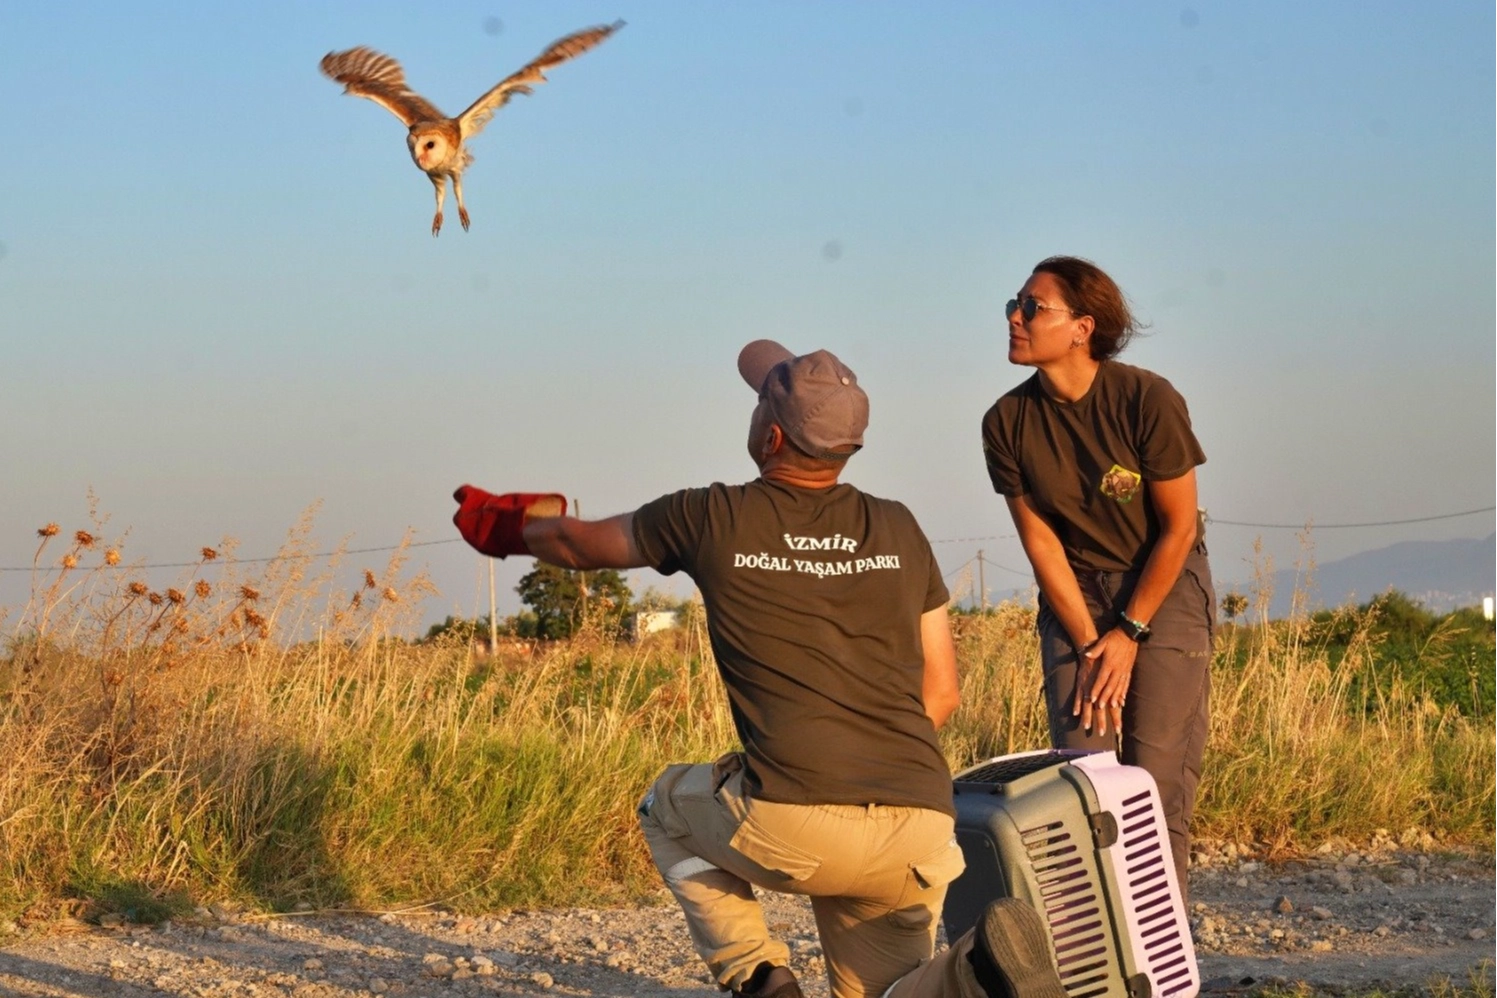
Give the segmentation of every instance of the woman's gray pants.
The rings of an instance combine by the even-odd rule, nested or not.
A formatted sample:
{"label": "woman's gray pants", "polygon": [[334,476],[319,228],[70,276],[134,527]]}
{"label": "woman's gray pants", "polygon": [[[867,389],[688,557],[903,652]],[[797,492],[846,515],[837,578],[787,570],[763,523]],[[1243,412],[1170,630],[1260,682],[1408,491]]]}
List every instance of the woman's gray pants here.
{"label": "woman's gray pants", "polygon": [[[1209,723],[1208,700],[1216,602],[1204,544],[1198,544],[1188,557],[1183,572],[1150,623],[1151,637],[1140,645],[1123,711],[1120,761],[1147,770],[1158,786],[1182,894],[1188,890],[1189,832]],[[1083,730],[1072,710],[1077,677],[1077,651],[1042,595],[1038,620],[1051,741],[1055,748],[1113,749],[1117,747],[1111,727],[1105,736]],[[1140,572],[1075,571],[1099,635],[1114,627],[1131,597]]]}

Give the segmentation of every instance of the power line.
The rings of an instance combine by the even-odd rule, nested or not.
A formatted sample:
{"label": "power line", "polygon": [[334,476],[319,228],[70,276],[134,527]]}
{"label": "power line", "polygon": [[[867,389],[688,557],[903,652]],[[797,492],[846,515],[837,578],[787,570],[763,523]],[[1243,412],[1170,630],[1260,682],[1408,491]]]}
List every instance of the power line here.
{"label": "power line", "polygon": [[993,559],[985,559],[986,563],[1007,572],[1024,577],[1032,577],[1034,573],[1032,570],[1027,571],[1015,569],[992,560]]}
{"label": "power line", "polygon": [[[1023,577],[1032,578],[1033,572],[1014,569],[985,557],[984,560],[986,564]],[[978,559],[974,556],[943,576],[943,580],[948,580],[965,569]]]}
{"label": "power line", "polygon": [[[1349,523],[1317,523],[1311,522],[1295,524],[1250,522],[1219,519],[1206,514],[1206,521],[1213,525],[1268,529],[1345,529],[1402,525],[1439,521],[1495,511],[1496,505],[1456,512],[1406,519]],[[334,556],[389,552],[402,549],[458,543],[461,537],[419,542],[311,553],[228,559],[235,564],[262,564],[280,560],[327,558]],[[1017,538],[1017,533],[956,538],[932,539],[929,544],[956,543]],[[205,564],[206,559],[192,562],[160,563],[126,566],[133,569],[188,568]],[[49,570],[51,566],[31,566],[0,567],[0,572],[25,572]],[[994,566],[1014,574],[1027,576],[1033,573],[1017,570],[989,560]],[[962,569],[974,559],[969,559]]]}
{"label": "power line", "polygon": [[974,556],[955,569],[943,576],[943,580],[949,580],[952,576],[956,575],[965,569],[976,560]]}
{"label": "power line", "polygon": [[[402,544],[301,554],[288,554],[244,559],[226,558],[223,563],[242,564],[260,564],[283,560],[328,558],[338,555],[349,555],[386,552],[409,548],[455,543],[462,538],[445,539]],[[207,558],[198,561],[173,563],[153,563],[141,565],[127,565],[121,566],[127,569],[186,568],[215,563]],[[35,570],[48,570],[52,567],[50,563],[46,565],[15,567],[0,567],[0,572],[29,572]]]}
{"label": "power line", "polygon": [[1342,529],[1402,525],[1438,521],[1494,511],[1497,507],[1489,506],[1480,508],[1451,513],[1406,519],[1349,523],[1318,523],[1311,521],[1293,524],[1247,522],[1217,519],[1207,514],[1205,518],[1209,524],[1268,529]]}

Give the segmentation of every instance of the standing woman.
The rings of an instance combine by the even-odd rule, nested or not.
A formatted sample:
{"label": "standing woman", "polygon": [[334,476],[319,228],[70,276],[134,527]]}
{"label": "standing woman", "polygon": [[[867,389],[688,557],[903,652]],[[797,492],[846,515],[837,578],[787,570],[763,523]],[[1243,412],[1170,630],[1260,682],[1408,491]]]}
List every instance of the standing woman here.
{"label": "standing woman", "polygon": [[1158,785],[1180,888],[1188,890],[1189,829],[1208,724],[1208,698],[1215,601],[1197,503],[1196,467],[1205,461],[1182,397],[1164,378],[1114,359],[1135,332],[1135,321],[1117,284],[1094,263],[1071,257],[1052,257],[1039,263],[1007,309],[1009,363],[1037,368],[1034,375],[998,399],[983,420],[984,454],[994,489],[1004,496],[1040,588],[1038,623],[1051,741],[1058,748],[1120,749],[1121,761],[1147,769]]}

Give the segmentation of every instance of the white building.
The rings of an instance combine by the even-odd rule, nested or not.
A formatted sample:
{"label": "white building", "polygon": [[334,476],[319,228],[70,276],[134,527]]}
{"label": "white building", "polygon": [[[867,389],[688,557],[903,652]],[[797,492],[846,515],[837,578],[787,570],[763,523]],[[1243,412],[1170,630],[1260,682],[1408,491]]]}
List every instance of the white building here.
{"label": "white building", "polygon": [[673,611],[645,611],[636,614],[634,618],[633,635],[636,640],[653,633],[674,628],[678,625],[677,614]]}

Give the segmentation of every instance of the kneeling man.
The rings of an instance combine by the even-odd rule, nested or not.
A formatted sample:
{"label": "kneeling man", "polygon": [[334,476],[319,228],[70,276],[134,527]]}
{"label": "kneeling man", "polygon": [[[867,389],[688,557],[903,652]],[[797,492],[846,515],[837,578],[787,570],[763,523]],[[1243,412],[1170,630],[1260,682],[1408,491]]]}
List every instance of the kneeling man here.
{"label": "kneeling man", "polygon": [[473,546],[492,555],[525,554],[571,569],[651,567],[667,575],[684,570],[701,590],[712,647],[743,748],[712,763],[672,765],[662,773],[639,806],[641,824],[655,862],[684,911],[693,944],[721,986],[735,995],[799,998],[787,947],[769,933],[753,886],[810,896],[835,998],[942,995],[1064,998],[1036,912],[1017,901],[995,902],[976,930],[932,962],[938,919],[947,886],[964,868],[955,838],[951,777],[935,734],[959,703],[955,655],[947,615],[948,594],[929,544],[909,509],[840,481],[846,461],[862,446],[869,402],[852,371],[826,350],[797,356],[775,342],[759,339],[741,350],[738,370],[759,398],[749,424],[748,451],[760,474],[750,483],[681,490],[608,520],[585,521],[554,515],[564,508],[559,496],[492,495],[468,486],[458,490],[456,523]]}

